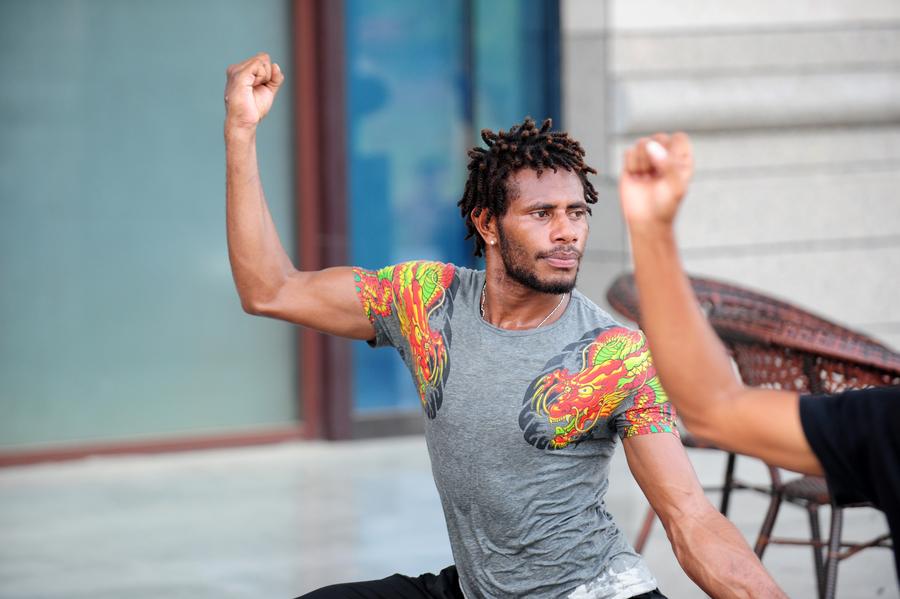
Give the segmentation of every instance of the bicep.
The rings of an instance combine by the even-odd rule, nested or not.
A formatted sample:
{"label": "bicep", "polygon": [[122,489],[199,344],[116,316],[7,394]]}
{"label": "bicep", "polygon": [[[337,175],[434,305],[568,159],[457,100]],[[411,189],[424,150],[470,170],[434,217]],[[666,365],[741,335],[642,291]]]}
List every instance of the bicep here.
{"label": "bicep", "polygon": [[375,338],[375,329],[364,309],[357,291],[356,273],[352,267],[336,267],[312,272],[295,271],[289,275],[275,297],[258,307],[258,314],[305,326],[326,333],[354,339],[369,340]]}
{"label": "bicep", "polygon": [[730,397],[716,404],[702,420],[702,424],[691,429],[697,435],[713,442],[719,447],[733,452],[758,458],[769,464],[804,473],[822,475],[822,469],[805,436],[800,419],[799,398],[797,392],[742,387]]}
{"label": "bicep", "polygon": [[624,438],[623,444],[629,467],[635,479],[649,502],[664,524],[668,525],[671,518],[689,509],[704,508],[709,507],[709,503],[704,495],[692,465],[678,437],[667,433],[659,433]]}

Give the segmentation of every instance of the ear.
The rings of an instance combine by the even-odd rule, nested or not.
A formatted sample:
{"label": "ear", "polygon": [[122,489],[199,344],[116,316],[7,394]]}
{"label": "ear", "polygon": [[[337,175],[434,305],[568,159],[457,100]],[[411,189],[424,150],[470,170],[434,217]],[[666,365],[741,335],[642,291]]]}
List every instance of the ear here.
{"label": "ear", "polygon": [[471,218],[478,232],[484,241],[486,246],[491,246],[495,244],[498,238],[496,227],[498,223],[489,210],[485,208],[482,209],[476,208],[471,211]]}

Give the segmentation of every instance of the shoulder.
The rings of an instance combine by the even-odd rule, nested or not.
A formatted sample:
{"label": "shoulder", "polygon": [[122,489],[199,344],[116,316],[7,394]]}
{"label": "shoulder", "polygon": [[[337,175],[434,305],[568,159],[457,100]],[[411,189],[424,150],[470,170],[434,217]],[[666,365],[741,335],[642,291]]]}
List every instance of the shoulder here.
{"label": "shoulder", "polygon": [[367,315],[372,319],[372,313],[387,316],[392,312],[391,307],[398,298],[406,298],[406,304],[424,303],[428,305],[441,298],[447,290],[454,289],[457,285],[457,267],[451,263],[422,260],[414,260],[401,262],[375,269],[368,269],[361,267],[352,268],[357,293],[363,302]]}
{"label": "shoulder", "polygon": [[360,267],[352,267],[358,294],[369,294],[397,292],[414,287],[429,291],[436,289],[447,289],[454,285],[457,276],[458,268],[451,263],[445,263],[436,261],[417,260],[401,262],[375,269],[368,269]]}
{"label": "shoulder", "polygon": [[596,322],[596,327],[605,329],[612,328],[628,329],[629,327],[624,326],[606,311],[577,289],[572,290],[571,300],[574,308],[580,318],[591,321]]}
{"label": "shoulder", "polygon": [[452,279],[458,269],[454,264],[435,261],[421,260],[411,260],[389,265],[374,269],[368,269],[361,267],[353,267],[353,271],[357,275],[357,279],[374,277],[380,280],[402,281],[412,278],[436,277],[440,281]]}

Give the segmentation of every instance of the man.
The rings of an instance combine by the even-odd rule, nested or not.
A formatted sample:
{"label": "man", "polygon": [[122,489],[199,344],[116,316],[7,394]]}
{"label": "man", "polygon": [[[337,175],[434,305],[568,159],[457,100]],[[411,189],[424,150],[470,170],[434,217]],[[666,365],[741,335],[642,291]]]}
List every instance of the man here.
{"label": "man", "polygon": [[679,260],[672,224],[692,174],[692,150],[688,136],[680,133],[642,139],[626,152],[620,187],[621,206],[630,232],[642,318],[661,380],[687,426],[696,434],[727,450],[760,458],[768,463],[803,473],[826,476],[832,495],[839,505],[870,501],[886,513],[892,536],[896,570],[900,574],[900,387],[850,391],[834,396],[803,396],[791,391],[745,388],[734,372],[725,349],[697,307],[696,299]]}
{"label": "man", "polygon": [[783,597],[740,535],[706,500],[678,439],[671,411],[640,333],[620,327],[573,287],[588,233],[589,204],[597,200],[578,142],[529,120],[507,132],[482,133],[487,147],[470,150],[469,176],[460,206],[478,255],[485,254],[486,272],[433,262],[407,262],[374,271],[345,267],[305,273],[295,270],[280,243],[264,199],[255,153],[255,132],[285,78],[277,65],[262,53],[227,70],[226,103],[227,209],[229,252],[235,281],[244,310],[378,345],[394,345],[412,373],[425,414],[427,444],[456,563],[440,573],[332,586],[311,593],[309,597],[586,597],[596,598],[663,597],[642,559],[630,547],[603,506],[609,460],[621,437],[631,470],[665,526],[678,559],[693,580],[715,597]]}

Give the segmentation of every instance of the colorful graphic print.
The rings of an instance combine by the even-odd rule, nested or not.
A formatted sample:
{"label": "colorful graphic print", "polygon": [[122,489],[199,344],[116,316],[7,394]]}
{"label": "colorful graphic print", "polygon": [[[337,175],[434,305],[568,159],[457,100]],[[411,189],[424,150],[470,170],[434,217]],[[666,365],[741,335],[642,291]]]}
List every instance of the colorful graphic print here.
{"label": "colorful graphic print", "polygon": [[[436,262],[415,261],[402,263],[373,271],[354,268],[357,293],[369,320],[374,324],[377,317],[388,318],[395,314],[410,353],[410,366],[421,402],[428,418],[434,418],[441,405],[444,385],[449,372],[448,348],[450,343],[449,321],[452,314],[452,299],[458,284],[455,265]],[[431,318],[436,314],[440,316],[440,324],[437,331],[431,328]],[[398,347],[398,351],[405,358],[405,348]]]}
{"label": "colorful graphic print", "polygon": [[[624,413],[628,426],[624,432],[625,437],[656,432],[677,432],[674,421],[675,413],[660,384],[642,333],[619,327],[591,331],[545,365],[545,373],[533,382],[526,392],[519,421],[527,441],[538,448],[560,449],[585,439],[598,424],[604,422],[629,398],[631,403]],[[569,370],[568,365],[576,366],[577,370]]]}

